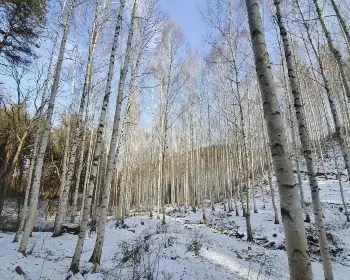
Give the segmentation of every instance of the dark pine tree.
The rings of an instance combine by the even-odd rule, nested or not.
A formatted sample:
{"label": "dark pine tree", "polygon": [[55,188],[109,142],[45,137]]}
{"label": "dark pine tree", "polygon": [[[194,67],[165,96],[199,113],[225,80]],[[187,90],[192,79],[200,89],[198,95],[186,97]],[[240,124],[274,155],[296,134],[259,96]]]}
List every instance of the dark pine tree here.
{"label": "dark pine tree", "polygon": [[27,65],[35,55],[34,48],[37,47],[37,41],[43,26],[45,24],[46,6],[46,0],[0,0],[0,59],[5,59],[5,61],[19,65]]}

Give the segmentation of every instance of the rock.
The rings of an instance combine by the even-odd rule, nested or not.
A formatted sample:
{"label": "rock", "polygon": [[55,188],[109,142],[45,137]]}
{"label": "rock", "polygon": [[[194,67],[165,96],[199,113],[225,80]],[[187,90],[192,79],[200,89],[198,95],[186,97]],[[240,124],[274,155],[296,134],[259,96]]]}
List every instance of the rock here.
{"label": "rock", "polygon": [[232,236],[236,236],[234,237],[241,239],[245,236],[245,234],[241,234],[238,232],[237,232]]}
{"label": "rock", "polygon": [[276,237],[277,237],[277,234],[276,233],[272,233],[274,234],[271,236]]}
{"label": "rock", "polygon": [[26,275],[20,266],[18,266],[15,268],[15,272],[20,275]]}
{"label": "rock", "polygon": [[78,235],[80,231],[80,225],[78,224],[63,224],[62,227],[61,232],[62,234],[67,233],[75,235]]}

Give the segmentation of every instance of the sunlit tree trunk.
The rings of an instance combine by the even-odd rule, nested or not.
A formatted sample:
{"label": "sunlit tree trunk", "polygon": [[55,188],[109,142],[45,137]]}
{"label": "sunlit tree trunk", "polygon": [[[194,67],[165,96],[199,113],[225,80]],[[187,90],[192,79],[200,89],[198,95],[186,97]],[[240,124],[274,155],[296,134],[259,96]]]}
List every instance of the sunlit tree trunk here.
{"label": "sunlit tree trunk", "polygon": [[104,242],[105,228],[107,220],[107,213],[108,207],[111,182],[113,175],[116,169],[116,149],[117,141],[119,134],[119,130],[121,115],[121,107],[122,107],[126,77],[129,69],[131,52],[132,48],[132,42],[134,34],[135,24],[136,21],[138,1],[135,0],[133,6],[131,21],[127,42],[127,46],[125,55],[124,64],[120,74],[118,89],[117,100],[111,141],[109,149],[108,158],[107,173],[104,179],[102,187],[102,199],[100,211],[100,215],[98,225],[97,237],[93,253],[91,259],[95,266],[100,264],[103,242]]}
{"label": "sunlit tree trunk", "polygon": [[270,64],[269,55],[267,51],[259,5],[257,0],[246,0],[247,10],[257,75],[259,82],[263,104],[265,118],[270,142],[270,146],[276,175],[279,187],[281,211],[284,228],[291,280],[309,280],[313,279],[304,226],[303,222],[302,211],[293,171],[292,163],[288,154],[287,139],[277,97]]}
{"label": "sunlit tree trunk", "polygon": [[85,176],[83,184],[83,190],[82,201],[80,207],[80,217],[79,222],[80,220],[81,222],[83,213],[86,196],[87,187],[90,173],[91,167],[92,169],[91,163],[94,152],[93,150],[95,141],[94,136],[94,132],[95,131],[91,130],[90,137],[87,159],[86,166]]}
{"label": "sunlit tree trunk", "polygon": [[18,251],[24,254],[26,250],[28,243],[29,237],[35,222],[36,214],[38,203],[40,184],[41,179],[43,171],[43,166],[45,153],[49,138],[49,135],[52,125],[53,112],[55,104],[55,100],[58,90],[61,72],[64,56],[67,39],[69,30],[71,17],[75,1],[76,0],[71,0],[67,15],[65,21],[64,25],[64,29],[62,38],[57,62],[54,77],[53,85],[52,85],[50,97],[45,121],[45,126],[38,151],[36,166],[35,168],[33,182],[28,215],[25,225],[21,242]]}
{"label": "sunlit tree trunk", "polygon": [[81,127],[82,119],[85,107],[86,100],[89,92],[90,86],[92,66],[93,56],[98,36],[99,27],[97,19],[99,2],[98,0],[96,2],[95,12],[92,29],[90,36],[90,39],[88,53],[88,59],[86,69],[84,84],[77,117],[75,125],[75,130],[73,135],[71,147],[69,155],[69,161],[67,169],[67,177],[62,179],[64,182],[64,187],[59,201],[59,205],[55,220],[54,230],[53,237],[59,236],[61,233],[61,228],[65,218],[67,209],[67,205],[69,196],[70,188],[73,178],[76,161],[77,153],[77,148],[81,141]]}
{"label": "sunlit tree trunk", "polygon": [[116,26],[114,33],[113,43],[110,56],[106,87],[101,111],[99,119],[99,123],[97,131],[97,137],[92,161],[92,165],[90,173],[89,182],[87,187],[86,196],[84,202],[84,206],[82,219],[77,243],[70,267],[70,271],[74,273],[79,272],[79,264],[83,248],[86,233],[88,229],[88,224],[90,213],[91,203],[93,194],[94,186],[96,182],[96,178],[98,169],[98,163],[101,156],[102,146],[102,137],[104,130],[107,111],[111,90],[111,86],[113,75],[116,51],[118,44],[118,40],[122,24],[122,18],[125,4],[125,0],[121,0]]}
{"label": "sunlit tree trunk", "polygon": [[274,2],[276,9],[277,20],[283,43],[285,57],[287,64],[289,81],[292,94],[293,94],[295,111],[296,116],[299,128],[299,134],[304,156],[306,163],[310,186],[311,190],[311,194],[315,220],[318,233],[320,247],[325,279],[332,280],[333,278],[332,266],[323,218],[322,207],[319,194],[319,190],[311,147],[311,140],[309,134],[308,125],[304,114],[303,105],[302,106],[300,91],[295,72],[291,46],[290,47],[287,31],[284,25],[284,21],[282,13],[281,5],[279,0],[275,0]]}
{"label": "sunlit tree trunk", "polygon": [[70,222],[74,222],[76,217],[78,216],[78,204],[77,206],[78,199],[79,189],[81,181],[81,175],[83,167],[84,157],[85,147],[86,137],[87,132],[85,128],[83,128],[83,139],[81,144],[80,153],[78,161],[78,167],[76,175],[76,179],[74,193],[72,208],[71,218]]}
{"label": "sunlit tree trunk", "polygon": [[[15,236],[13,242],[18,242],[19,236],[23,230],[25,222],[27,216],[28,204],[30,191],[33,181],[33,172],[34,172],[37,160],[37,156],[39,147],[39,143],[41,139],[43,131],[43,127],[42,127],[44,116],[43,112],[44,110],[46,94],[44,93],[48,92],[50,83],[51,75],[51,71],[55,50],[55,45],[52,49],[49,61],[49,65],[47,70],[48,72],[44,86],[44,91],[42,95],[40,106],[37,116],[38,116],[37,120],[37,124],[35,137],[32,154],[28,171],[27,177],[27,181],[25,191],[25,195],[23,204],[23,208],[21,214],[20,224]],[[56,35],[55,44],[57,40],[57,36]]]}

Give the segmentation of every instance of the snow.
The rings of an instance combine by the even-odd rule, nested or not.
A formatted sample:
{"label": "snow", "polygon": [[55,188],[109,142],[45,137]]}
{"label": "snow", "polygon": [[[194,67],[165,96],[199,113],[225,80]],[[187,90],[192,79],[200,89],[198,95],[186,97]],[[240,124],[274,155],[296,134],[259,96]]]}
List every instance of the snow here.
{"label": "snow", "polygon": [[[92,253],[96,234],[86,237],[80,268],[82,273],[69,279],[87,279],[91,280],[110,279],[137,279],[136,274],[142,279],[147,279],[147,273],[152,273],[155,279],[199,280],[206,279],[289,279],[288,266],[286,253],[283,249],[284,236],[282,223],[275,225],[273,212],[269,196],[265,195],[267,209],[263,209],[261,189],[256,189],[258,213],[251,213],[255,242],[249,243],[235,236],[236,233],[245,234],[245,219],[240,216],[236,217],[234,212],[229,213],[225,212],[222,204],[215,205],[215,212],[208,207],[205,211],[208,222],[201,225],[202,210],[198,209],[196,213],[188,210],[187,213],[175,211],[175,207],[167,206],[166,226],[161,226],[161,221],[140,215],[128,218],[124,221],[128,228],[116,228],[114,220],[108,221],[101,265],[97,273],[92,273],[93,267],[88,261]],[[64,280],[69,275],[68,270],[75,247],[77,236],[68,234],[53,239],[50,232],[34,232],[29,244],[29,254],[26,258],[17,252],[18,243],[12,243],[13,233],[0,233],[0,279],[46,279]],[[335,279],[340,280],[350,279],[350,229],[343,213],[339,209],[342,205],[337,181],[332,179],[325,181],[319,180],[321,199],[324,207],[325,225],[333,240],[330,247],[337,251],[333,254],[333,269]],[[322,267],[316,247],[311,250],[312,267],[315,279],[324,279]],[[303,181],[306,201],[311,202],[310,192],[307,181]],[[350,182],[344,182],[345,197],[350,203]],[[305,224],[309,235],[314,234],[313,220],[311,224]],[[21,267],[26,274],[26,278],[14,272],[17,266]],[[198,248],[198,256],[195,250],[188,249]]]}

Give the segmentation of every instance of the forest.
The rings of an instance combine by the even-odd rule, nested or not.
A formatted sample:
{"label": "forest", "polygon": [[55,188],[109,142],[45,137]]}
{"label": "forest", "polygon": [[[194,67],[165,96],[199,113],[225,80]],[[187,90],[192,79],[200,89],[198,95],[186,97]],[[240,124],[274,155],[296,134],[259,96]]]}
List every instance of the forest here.
{"label": "forest", "polygon": [[350,280],[350,0],[27,0],[0,0],[0,279],[53,280],[94,280],[111,279],[134,280],[203,280],[207,279],[274,280]]}

